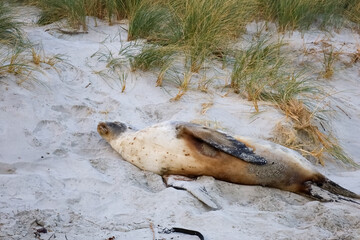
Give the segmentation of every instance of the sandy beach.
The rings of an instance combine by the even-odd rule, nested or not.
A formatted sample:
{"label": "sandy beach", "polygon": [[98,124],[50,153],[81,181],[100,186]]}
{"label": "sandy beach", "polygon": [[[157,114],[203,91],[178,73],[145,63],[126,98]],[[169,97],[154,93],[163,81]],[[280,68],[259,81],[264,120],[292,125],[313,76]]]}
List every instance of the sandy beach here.
{"label": "sandy beach", "polygon": [[[213,86],[206,92],[197,90],[196,81],[201,76],[193,75],[193,85],[179,101],[170,101],[179,92],[175,83],[165,82],[163,87],[155,87],[157,76],[154,72],[131,71],[125,67],[126,88],[123,92],[123,82],[117,78],[104,78],[99,72],[107,73],[106,64],[100,57],[101,53],[112,52],[116,58],[120,50],[132,43],[127,41],[127,21],[109,26],[105,21],[88,19],[89,30],[87,34],[66,34],[58,30],[59,23],[42,26],[36,24],[37,9],[33,7],[18,7],[15,12],[19,19],[25,23],[22,29],[30,41],[47,56],[61,56],[61,60],[52,67],[42,62],[39,71],[32,71],[33,79],[26,80],[19,84],[23,77],[8,75],[0,77],[0,239],[8,240],[41,239],[75,240],[164,239],[198,239],[197,237],[179,233],[165,234],[167,228],[180,227],[200,231],[207,240],[235,239],[360,239],[360,206],[349,202],[318,202],[293,193],[265,187],[238,185],[220,181],[205,176],[198,179],[196,184],[202,184],[221,207],[218,211],[208,208],[187,192],[166,187],[159,175],[143,171],[123,160],[97,133],[96,128],[99,121],[121,121],[140,129],[166,120],[178,120],[212,124],[229,133],[264,139],[271,139],[275,125],[286,118],[282,112],[269,103],[259,102],[259,113],[255,112],[253,103],[221,86],[225,86],[229,74],[215,66]],[[295,57],[305,47],[316,52],[322,48],[317,41],[324,40],[342,52],[340,60],[336,63],[334,75],[331,79],[318,81],[330,96],[322,101],[334,110],[328,122],[339,143],[354,161],[360,165],[360,61],[350,66],[345,65],[360,45],[360,35],[348,28],[328,33],[317,30],[309,30],[302,34],[296,31],[283,37]],[[325,166],[315,165],[317,169],[329,178],[356,193],[360,194],[360,170],[342,166],[335,162],[328,161]],[[246,34],[251,35],[255,28],[256,22],[249,25]],[[302,61],[313,60],[321,57],[321,53],[313,55]],[[42,227],[46,229],[46,233],[41,232]]]}

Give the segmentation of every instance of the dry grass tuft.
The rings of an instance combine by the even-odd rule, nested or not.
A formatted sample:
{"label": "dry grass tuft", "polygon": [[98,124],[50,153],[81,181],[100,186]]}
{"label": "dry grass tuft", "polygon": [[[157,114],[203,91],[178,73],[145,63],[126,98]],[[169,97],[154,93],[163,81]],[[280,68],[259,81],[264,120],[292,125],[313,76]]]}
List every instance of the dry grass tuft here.
{"label": "dry grass tuft", "polygon": [[191,79],[194,73],[192,72],[188,72],[184,74],[184,77],[182,82],[180,86],[178,94],[173,98],[172,97],[171,101],[176,101],[180,100],[183,95],[185,94],[188,89],[189,85],[191,81]]}
{"label": "dry grass tuft", "polygon": [[201,106],[201,115],[207,114],[205,113],[212,107],[214,103],[213,102],[210,102],[206,103],[202,103]]}
{"label": "dry grass tuft", "polygon": [[41,62],[41,57],[39,53],[38,54],[34,48],[31,49],[31,50],[33,61],[33,62],[35,65],[39,65]]}
{"label": "dry grass tuft", "polygon": [[351,62],[354,63],[356,63],[360,61],[360,46],[358,46],[355,53],[352,54],[352,58]]}
{"label": "dry grass tuft", "polygon": [[328,79],[332,77],[334,73],[334,66],[335,62],[339,59],[340,51],[335,50],[333,46],[327,47],[323,45],[323,51],[322,49],[323,55],[323,62],[324,70],[322,74],[322,76],[326,79]]}
{"label": "dry grass tuft", "polygon": [[[346,154],[333,136],[329,134],[324,133],[325,129],[321,131],[315,122],[315,113],[309,110],[302,101],[296,100],[290,100],[285,104],[279,105],[279,108],[286,114],[287,120],[277,124],[274,130],[275,134],[275,138],[273,140],[285,146],[300,152],[305,156],[315,159],[322,165],[325,165],[325,159],[329,157],[338,159],[347,164],[356,165],[352,159],[348,156]],[[322,126],[320,122],[320,127],[325,128]]]}

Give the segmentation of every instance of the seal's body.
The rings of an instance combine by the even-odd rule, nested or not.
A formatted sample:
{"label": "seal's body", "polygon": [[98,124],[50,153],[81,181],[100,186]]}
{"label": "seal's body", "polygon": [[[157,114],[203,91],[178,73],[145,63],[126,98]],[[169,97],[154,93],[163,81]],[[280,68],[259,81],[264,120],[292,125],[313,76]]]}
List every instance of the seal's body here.
{"label": "seal's body", "polygon": [[197,176],[212,176],[217,179],[240,184],[269,186],[318,198],[312,192],[311,184],[316,185],[335,194],[356,198],[360,198],[357,194],[343,188],[329,180],[315,169],[308,161],[295,151],[270,142],[242,137],[233,137],[225,133],[199,125],[185,122],[165,122],[137,131],[132,131],[123,123],[115,122],[111,123],[99,123],[97,132],[127,161],[142,169],[162,175],[180,175],[192,177]]}

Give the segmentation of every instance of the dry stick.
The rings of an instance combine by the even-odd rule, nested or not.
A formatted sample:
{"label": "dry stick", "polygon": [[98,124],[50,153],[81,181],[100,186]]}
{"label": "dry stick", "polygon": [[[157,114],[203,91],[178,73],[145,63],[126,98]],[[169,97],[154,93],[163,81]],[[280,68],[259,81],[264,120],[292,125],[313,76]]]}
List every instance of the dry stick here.
{"label": "dry stick", "polygon": [[[52,28],[55,30],[59,31],[61,33],[71,35],[82,34],[86,34],[89,32],[87,31],[80,31],[74,30],[76,31],[70,31],[64,30],[60,28]],[[48,31],[53,29],[47,29],[45,31],[47,32]]]}
{"label": "dry stick", "polygon": [[155,232],[153,226],[154,225],[150,222],[149,226],[150,224],[150,228],[153,234],[153,240],[155,240]]}
{"label": "dry stick", "polygon": [[125,28],[121,26],[119,26],[119,27],[128,32],[128,29]]}
{"label": "dry stick", "polygon": [[53,236],[55,239],[55,233],[53,233],[49,238],[48,240],[50,240]]}

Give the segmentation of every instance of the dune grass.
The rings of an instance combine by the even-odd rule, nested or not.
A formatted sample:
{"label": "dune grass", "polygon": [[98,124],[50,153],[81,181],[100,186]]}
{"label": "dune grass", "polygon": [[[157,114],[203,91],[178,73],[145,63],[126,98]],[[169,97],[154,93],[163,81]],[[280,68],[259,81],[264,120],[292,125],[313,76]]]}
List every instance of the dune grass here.
{"label": "dune grass", "polygon": [[249,101],[253,101],[256,111],[258,111],[258,107],[257,100],[263,100],[262,97],[266,92],[271,92],[275,90],[274,87],[278,86],[279,83],[285,81],[286,76],[283,70],[286,58],[280,54],[280,49],[284,44],[281,42],[272,42],[269,37],[265,35],[253,40],[248,48],[240,51],[236,54],[231,77],[231,86],[235,91],[246,95],[246,96]]}
{"label": "dune grass", "polygon": [[[235,56],[231,78],[231,86],[236,92],[241,94],[254,104],[255,110],[259,112],[258,101],[264,101],[271,102],[287,116],[288,121],[285,125],[279,125],[274,129],[277,136],[274,141],[300,152],[305,156],[310,156],[318,160],[320,164],[324,165],[324,156],[330,156],[339,160],[345,163],[355,163],[346,154],[336,140],[322,124],[324,120],[317,117],[317,113],[318,109],[309,107],[305,102],[316,102],[318,97],[322,95],[321,89],[317,86],[311,72],[304,68],[292,66],[290,59],[288,59],[289,53],[284,50],[285,44],[280,41],[272,41],[269,36],[258,33],[255,38],[251,39],[249,46],[238,52]],[[331,49],[325,53],[327,58],[324,61],[332,71],[332,66],[335,52]]]}
{"label": "dune grass", "polygon": [[[314,23],[323,28],[342,26],[345,18],[356,23],[360,24],[360,5],[358,0],[280,0],[255,0],[251,1],[239,0],[176,0],[172,1],[168,0],[87,0],[28,0],[32,3],[36,3],[42,10],[42,14],[39,23],[46,24],[65,18],[67,19],[71,26],[77,28],[81,26],[86,29],[85,16],[94,16],[101,19],[107,19],[110,25],[115,20],[126,18],[131,20],[133,24],[129,39],[138,38],[142,31],[148,32],[156,26],[167,27],[163,29],[169,30],[169,26],[173,28],[172,34],[189,42],[193,45],[201,44],[205,39],[196,37],[205,35],[212,36],[214,44],[219,35],[217,29],[221,28],[226,37],[229,31],[232,35],[254,18],[276,22],[281,31],[299,29],[307,29]],[[159,29],[158,33],[167,33]],[[142,27],[140,23],[147,24]],[[193,51],[199,51],[196,47]],[[173,23],[172,19],[177,19]]]}
{"label": "dune grass", "polygon": [[352,21],[358,22],[359,4],[357,0],[313,0],[259,0],[259,8],[262,12],[262,16],[267,20],[273,21],[278,24],[280,31],[299,29],[309,29],[310,26],[315,23],[319,23],[321,28],[336,27],[341,27],[346,17]]}
{"label": "dune grass", "polygon": [[[109,24],[113,24],[116,19],[129,18],[128,41],[143,39],[147,42],[139,50],[132,54],[124,53],[130,63],[130,71],[140,70],[145,71],[154,70],[158,72],[156,85],[161,86],[166,75],[172,70],[179,86],[179,93],[171,100],[179,100],[187,91],[193,79],[200,79],[207,62],[216,64],[223,60],[224,68],[231,68],[231,87],[254,104],[255,110],[259,111],[258,101],[270,101],[288,116],[292,124],[292,129],[303,142],[299,145],[311,145],[315,147],[302,150],[319,159],[324,151],[344,161],[348,159],[331,135],[324,133],[318,125],[314,111],[304,103],[308,95],[319,95],[319,89],[311,83],[314,79],[308,79],[306,72],[291,65],[283,51],[284,43],[280,41],[271,41],[267,35],[252,39],[248,48],[238,50],[231,47],[244,30],[246,25],[255,19],[275,22],[280,31],[299,29],[304,31],[314,25],[323,28],[342,26],[346,18],[359,24],[360,3],[356,0],[327,1],[319,0],[260,0],[254,1],[234,0],[115,0],[33,0],[38,2],[43,11],[39,22],[45,24],[65,18],[71,26],[86,29],[86,15],[108,20]],[[127,72],[123,71],[124,59],[110,54],[98,55],[99,61],[105,61],[108,71],[104,70],[97,72],[101,75],[120,80],[123,92],[126,86]],[[331,49],[324,52],[324,77],[331,77],[336,53]],[[32,57],[36,61],[36,52]]]}
{"label": "dune grass", "polygon": [[115,88],[120,87],[120,91],[125,93],[128,76],[129,61],[127,57],[129,51],[131,51],[132,45],[128,45],[126,46],[122,46],[118,54],[114,53],[110,50],[106,48],[105,49],[101,49],[93,54],[91,57],[96,59],[100,62],[102,62],[106,64],[104,69],[98,70],[94,69],[94,73],[100,76],[110,87]]}
{"label": "dune grass", "polygon": [[34,46],[23,35],[20,28],[21,24],[13,19],[11,15],[11,6],[6,2],[0,2],[0,76],[10,75],[9,74],[22,76],[20,77],[17,83],[20,84],[30,78],[32,72],[37,71],[37,67],[40,67],[41,63],[43,63],[53,67],[58,63],[63,61],[62,57],[59,55],[48,57],[41,51],[36,50]]}
{"label": "dune grass", "polygon": [[228,1],[222,0],[177,0],[173,1],[159,1],[155,3],[151,1],[144,1],[139,8],[135,10],[133,17],[130,19],[129,30],[129,40],[141,38],[162,45],[176,45],[181,52],[186,55],[186,64],[188,64],[192,72],[198,72],[206,58],[211,57],[212,53],[227,48],[230,39],[234,39],[251,19],[251,13],[254,9],[255,5],[241,0],[232,0]]}
{"label": "dune grass", "polygon": [[125,18],[129,18],[137,5],[142,1],[140,0],[90,0],[86,1],[82,0],[31,0],[31,2],[39,7],[42,11],[38,23],[44,25],[58,21],[62,19],[66,19],[71,27],[78,29],[81,27],[85,32],[87,29],[86,16],[92,16],[101,19],[106,19],[110,25],[113,24],[114,20],[119,20]]}
{"label": "dune grass", "polygon": [[0,4],[0,44],[2,44],[14,46],[23,44],[24,40],[20,31],[20,23],[17,22],[12,18],[10,9],[6,4],[6,3],[1,1]]}
{"label": "dune grass", "polygon": [[9,6],[4,2],[0,2],[0,75],[11,74],[20,74],[29,71],[29,66],[23,61],[22,54],[25,50],[26,42],[20,30],[20,23],[14,20],[11,14],[11,10]]}
{"label": "dune grass", "polygon": [[[350,20],[355,23],[360,24],[360,2],[358,1],[353,1],[353,3],[349,5],[345,12],[346,17]],[[359,29],[359,26],[358,27]]]}
{"label": "dune grass", "polygon": [[78,29],[82,27],[85,32],[87,30],[86,19],[86,15],[87,15],[85,6],[84,1],[80,0],[36,0],[37,4],[42,10],[40,17],[37,24],[44,25],[49,24],[62,19],[66,19],[71,27]]}
{"label": "dune grass", "polygon": [[322,51],[323,53],[323,62],[322,62],[324,70],[323,71],[322,76],[327,79],[331,78],[333,76],[334,72],[334,67],[335,61],[337,61],[339,57],[340,51],[335,50],[333,46],[331,46],[328,48],[323,47]]}
{"label": "dune grass", "polygon": [[164,47],[153,45],[145,45],[142,49],[140,53],[134,56],[130,57],[130,60],[132,71],[134,71],[137,69],[144,71],[147,71],[151,69],[160,69],[164,67],[164,66],[168,66],[173,60],[176,53],[177,49],[170,47]]}
{"label": "dune grass", "polygon": [[164,3],[160,2],[147,1],[143,1],[134,11],[130,19],[129,29],[128,34],[128,39],[129,41],[141,38],[146,39],[151,42],[155,42],[159,43],[168,44],[174,36],[173,31],[173,25],[177,24],[169,10]]}
{"label": "dune grass", "polygon": [[89,0],[84,2],[84,6],[86,10],[86,15],[96,17],[100,19],[107,19],[107,20],[111,26],[115,20],[119,20],[129,18],[131,14],[137,5],[140,4],[141,0]]}
{"label": "dune grass", "polygon": [[318,115],[318,109],[312,109],[301,100],[293,99],[285,104],[281,103],[277,106],[286,114],[288,121],[279,122],[273,131],[275,135],[273,139],[274,141],[299,152],[303,155],[310,158],[315,159],[322,165],[325,165],[325,160],[329,159],[336,160],[348,165],[356,166],[357,164],[350,158],[339,144],[336,138],[331,133],[330,129],[326,129],[326,123],[328,120],[326,117]]}

